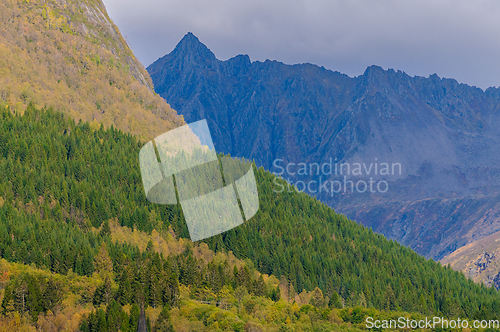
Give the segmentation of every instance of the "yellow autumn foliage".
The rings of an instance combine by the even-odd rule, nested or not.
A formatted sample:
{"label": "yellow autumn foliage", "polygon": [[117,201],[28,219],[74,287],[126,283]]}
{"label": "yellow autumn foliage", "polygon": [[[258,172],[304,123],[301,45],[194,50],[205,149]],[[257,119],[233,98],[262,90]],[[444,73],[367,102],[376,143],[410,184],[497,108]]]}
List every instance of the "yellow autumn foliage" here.
{"label": "yellow autumn foliage", "polygon": [[147,139],[183,124],[184,120],[160,97],[154,93],[150,77],[143,67],[137,60],[118,30],[109,17],[101,1],[84,0],[80,1],[22,0],[0,0],[0,104],[8,104],[11,111],[22,113],[30,101],[39,106],[53,107],[66,113],[77,120],[95,121],[108,126],[112,125]]}

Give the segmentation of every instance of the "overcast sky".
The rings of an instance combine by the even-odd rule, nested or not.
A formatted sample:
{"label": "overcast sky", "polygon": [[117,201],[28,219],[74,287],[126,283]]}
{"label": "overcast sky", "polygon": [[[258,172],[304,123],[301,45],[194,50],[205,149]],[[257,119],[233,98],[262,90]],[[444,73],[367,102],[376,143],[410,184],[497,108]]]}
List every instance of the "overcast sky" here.
{"label": "overcast sky", "polygon": [[160,57],[171,52],[182,37],[191,30],[219,59],[224,60],[240,54],[248,54],[252,61],[271,59],[290,64],[309,62],[353,76],[361,75],[367,66],[375,64],[383,67],[402,70],[411,75],[428,76],[436,72],[440,77],[456,78],[459,82],[480,87],[500,86],[500,1],[494,0],[320,0],[104,0],[108,12],[134,50],[135,54],[146,67]]}

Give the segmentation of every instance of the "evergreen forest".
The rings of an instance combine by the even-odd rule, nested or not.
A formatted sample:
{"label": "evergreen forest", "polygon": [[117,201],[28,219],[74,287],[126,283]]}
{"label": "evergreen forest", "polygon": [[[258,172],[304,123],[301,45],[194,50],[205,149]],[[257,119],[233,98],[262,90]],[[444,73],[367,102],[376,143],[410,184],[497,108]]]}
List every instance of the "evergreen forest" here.
{"label": "evergreen forest", "polygon": [[496,290],[468,280],[463,274],[443,266],[340,215],[316,199],[295,190],[276,193],[276,183],[287,184],[262,168],[255,168],[260,204],[259,212],[242,226],[197,243],[191,243],[180,205],[155,205],[147,201],[143,190],[138,157],[144,142],[111,126],[107,129],[97,123],[77,122],[52,109],[39,109],[31,103],[22,114],[15,114],[6,106],[0,106],[0,331],[43,329],[55,331],[135,331],[140,311],[146,311],[150,331],[196,330],[203,331],[353,331],[363,327],[364,317],[430,316],[459,317],[474,319],[493,319],[500,310],[500,296]]}

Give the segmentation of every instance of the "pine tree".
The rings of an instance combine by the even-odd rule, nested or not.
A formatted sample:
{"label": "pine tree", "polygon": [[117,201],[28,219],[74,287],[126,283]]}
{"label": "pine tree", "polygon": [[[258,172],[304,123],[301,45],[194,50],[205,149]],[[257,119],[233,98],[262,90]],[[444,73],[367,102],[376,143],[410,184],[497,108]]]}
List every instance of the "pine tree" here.
{"label": "pine tree", "polygon": [[94,266],[95,270],[102,278],[111,277],[112,277],[113,268],[113,264],[110,258],[108,251],[104,242],[103,242],[100,248],[98,253],[94,258]]}
{"label": "pine tree", "polygon": [[108,220],[107,220],[105,221],[104,221],[101,227],[102,227],[99,234],[100,234],[101,237],[109,236],[111,235],[111,231]]}
{"label": "pine tree", "polygon": [[55,306],[60,300],[61,295],[59,289],[60,291],[60,287],[55,283],[53,278],[51,277],[50,277],[45,286],[45,290],[43,294],[43,303],[42,310],[45,312],[49,310],[53,310]]}
{"label": "pine tree", "polygon": [[108,304],[111,298],[111,282],[109,278],[110,277],[106,277],[105,281],[100,285],[97,287],[94,293],[93,299],[93,303],[96,307],[97,306],[101,304]]}
{"label": "pine tree", "polygon": [[273,301],[278,302],[280,300],[281,296],[281,292],[278,284],[277,286],[272,288],[270,294],[269,293],[269,298]]}
{"label": "pine tree", "polygon": [[174,331],[174,329],[171,320],[170,311],[168,305],[165,305],[160,313],[160,314],[157,319],[154,327],[153,332],[170,332]]}
{"label": "pine tree", "polygon": [[262,273],[256,281],[255,279],[254,286],[254,294],[257,296],[265,296],[266,292],[266,287]]}
{"label": "pine tree", "polygon": [[310,302],[313,306],[320,308],[323,308],[325,304],[324,296],[323,295],[322,290],[317,287],[316,287],[312,295]]}
{"label": "pine tree", "polygon": [[336,308],[340,309],[344,307],[343,306],[339,294],[335,291],[334,290],[328,304],[330,308]]}

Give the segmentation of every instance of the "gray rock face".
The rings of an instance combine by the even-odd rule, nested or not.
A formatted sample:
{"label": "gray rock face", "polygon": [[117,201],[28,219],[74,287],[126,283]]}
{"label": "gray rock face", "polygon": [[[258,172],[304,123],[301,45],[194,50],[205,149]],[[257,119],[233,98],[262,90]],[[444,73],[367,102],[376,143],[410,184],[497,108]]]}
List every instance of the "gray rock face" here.
{"label": "gray rock face", "polygon": [[[473,267],[469,268],[469,277],[472,278],[476,277],[479,274],[486,270],[489,266],[491,262],[495,257],[494,253],[490,254],[486,252],[473,262]],[[498,274],[495,278],[496,280],[497,278]]]}
{"label": "gray rock face", "polygon": [[497,290],[500,290],[500,273],[499,273],[494,277],[493,282],[493,284]]}
{"label": "gray rock face", "polygon": [[[500,89],[491,88],[485,91],[433,75],[427,78],[409,76],[403,72],[371,66],[360,76],[354,78],[310,64],[288,65],[274,61],[251,62],[248,56],[240,55],[222,62],[190,32],[181,41],[173,51],[148,67],[157,92],[189,122],[207,118],[217,151],[255,160],[256,164],[276,172],[337,210],[387,236],[411,247],[423,255],[437,259],[465,244],[500,230],[500,110]],[[345,165],[342,173],[323,172],[330,167]],[[326,180],[330,182],[319,193],[320,182],[324,185]]]}

